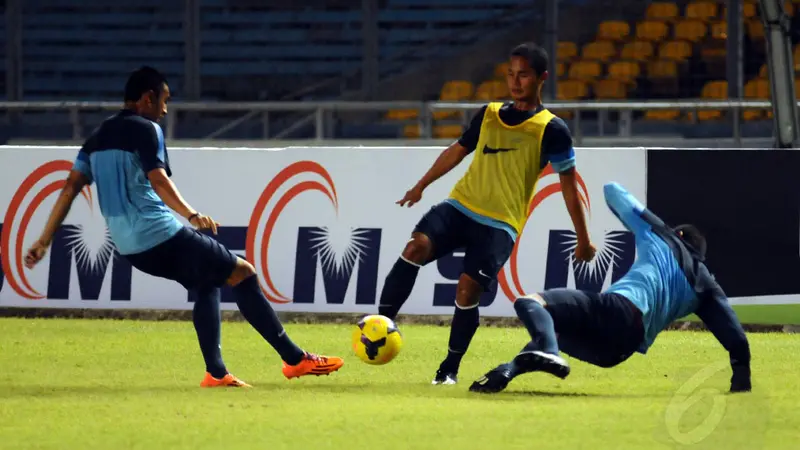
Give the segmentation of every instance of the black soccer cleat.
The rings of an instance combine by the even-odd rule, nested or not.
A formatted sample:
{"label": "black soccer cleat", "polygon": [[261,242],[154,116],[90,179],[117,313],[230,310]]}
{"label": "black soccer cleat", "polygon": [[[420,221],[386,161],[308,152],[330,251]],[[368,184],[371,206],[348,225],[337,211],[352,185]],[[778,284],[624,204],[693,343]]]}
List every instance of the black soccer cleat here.
{"label": "black soccer cleat", "polygon": [[528,351],[519,353],[513,360],[518,373],[520,374],[538,371],[542,371],[553,375],[559,378],[564,379],[570,374],[570,366],[564,359],[557,355],[552,354],[539,351]]}
{"label": "black soccer cleat", "polygon": [[511,371],[506,364],[504,364],[492,370],[479,379],[473,382],[469,389],[470,392],[483,393],[498,393],[505,389],[512,379]]}
{"label": "black soccer cleat", "polygon": [[435,377],[432,382],[433,385],[452,385],[457,384],[457,375],[455,372],[451,372],[443,371],[440,368],[436,373]]}

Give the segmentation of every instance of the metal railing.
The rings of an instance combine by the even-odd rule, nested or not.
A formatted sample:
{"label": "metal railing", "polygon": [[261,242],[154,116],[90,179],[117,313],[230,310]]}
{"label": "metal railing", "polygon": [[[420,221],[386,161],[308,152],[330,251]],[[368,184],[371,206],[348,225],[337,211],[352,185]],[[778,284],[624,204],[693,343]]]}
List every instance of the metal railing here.
{"label": "metal railing", "polygon": [[[415,110],[419,112],[417,122],[420,126],[420,137],[430,139],[433,135],[433,111],[453,111],[472,112],[486,103],[480,102],[416,102],[404,101],[382,102],[339,102],[335,101],[277,102],[173,102],[169,104],[170,113],[166,118],[165,131],[167,139],[174,139],[179,112],[257,112],[265,117],[271,112],[306,112],[315,114],[315,139],[320,141],[326,139],[326,123],[332,112],[385,112],[391,110]],[[610,112],[619,112],[617,137],[630,137],[633,111],[672,110],[686,111],[717,110],[733,112],[729,116],[733,126],[733,137],[737,145],[741,143],[741,113],[745,110],[760,110],[773,108],[770,101],[694,101],[603,102],[599,101],[546,103],[546,107],[554,112],[569,111],[573,113],[572,130],[576,144],[580,146],[583,136],[581,125],[581,113],[596,112],[603,118]],[[119,102],[64,101],[0,102],[0,109],[7,112],[68,110],[73,126],[73,139],[81,139],[82,130],[80,112],[101,110],[112,111],[122,108]],[[599,134],[603,136],[603,125],[607,120],[599,120]]]}

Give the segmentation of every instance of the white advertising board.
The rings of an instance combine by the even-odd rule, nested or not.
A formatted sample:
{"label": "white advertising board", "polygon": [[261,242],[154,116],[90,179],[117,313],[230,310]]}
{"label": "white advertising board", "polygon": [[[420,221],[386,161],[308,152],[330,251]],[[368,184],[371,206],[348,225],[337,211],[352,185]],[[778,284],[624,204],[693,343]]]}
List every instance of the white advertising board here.
{"label": "white advertising board", "polygon": [[[471,157],[427,189],[421,202],[409,209],[395,204],[431,165],[443,148],[312,147],[275,149],[169,149],[174,182],[191,205],[223,224],[217,239],[255,265],[262,285],[277,311],[375,313],[383,281],[405,245],[416,223],[428,209],[445,198],[471,161]],[[18,307],[191,309],[192,297],[177,283],[144,274],[132,268],[115,253],[99,211],[94,185],[77,198],[46,259],[30,271],[23,266],[24,252],[39,235],[78,149],[59,147],[1,147],[0,152],[0,204],[2,273],[0,277],[0,306]],[[591,265],[572,266],[573,228],[561,195],[557,175],[550,173],[540,178],[531,216],[517,245],[516,256],[505,265],[496,290],[482,297],[482,314],[490,316],[514,316],[511,300],[523,294],[554,287],[604,288],[626,271],[636,255],[632,237],[606,207],[602,189],[605,183],[616,180],[644,203],[646,183],[646,151],[640,148],[622,149],[582,148],[576,149],[582,196],[590,212],[589,227],[599,255]],[[406,314],[452,314],[455,286],[464,252],[457,252],[421,269],[409,300],[400,312]],[[229,292],[223,292],[224,309],[236,309]]]}

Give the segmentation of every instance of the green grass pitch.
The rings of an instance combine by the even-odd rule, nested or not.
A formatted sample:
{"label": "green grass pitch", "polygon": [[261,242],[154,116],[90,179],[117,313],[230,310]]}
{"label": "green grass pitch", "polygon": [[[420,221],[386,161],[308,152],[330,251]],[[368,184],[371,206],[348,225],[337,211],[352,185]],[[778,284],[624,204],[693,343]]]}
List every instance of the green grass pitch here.
{"label": "green grass pitch", "polygon": [[480,449],[576,449],[580,448],[649,449],[705,448],[722,449],[796,448],[800,423],[799,335],[751,334],[754,393],[729,396],[727,354],[708,332],[664,332],[646,357],[639,354],[615,369],[598,369],[571,359],[573,372],[564,382],[546,374],[530,374],[516,379],[504,393],[492,396],[468,393],[468,385],[487,370],[514,355],[527,339],[522,328],[480,328],[464,361],[458,386],[430,386],[430,380],[447,347],[447,327],[401,325],[406,344],[395,362],[377,368],[360,362],[349,350],[350,327],[333,325],[286,325],[296,342],[311,351],[342,355],[347,360],[341,371],[329,377],[286,380],[281,376],[279,358],[246,323],[223,324],[223,350],[229,370],[255,386],[252,390],[198,388],[204,370],[191,323],[183,322],[35,319],[0,319],[0,449],[240,449]]}

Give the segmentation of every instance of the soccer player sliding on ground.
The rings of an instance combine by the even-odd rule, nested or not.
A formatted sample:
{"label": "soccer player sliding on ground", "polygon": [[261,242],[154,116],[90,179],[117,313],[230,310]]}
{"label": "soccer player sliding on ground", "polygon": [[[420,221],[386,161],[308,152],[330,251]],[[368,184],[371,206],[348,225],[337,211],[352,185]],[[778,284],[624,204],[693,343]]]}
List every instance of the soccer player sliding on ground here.
{"label": "soccer player sliding on ground", "polygon": [[193,310],[193,319],[207,371],[201,387],[250,387],[228,372],[222,359],[220,344],[220,287],[227,284],[232,287],[239,310],[246,319],[280,355],[283,361],[283,374],[288,378],[332,373],[343,365],[342,358],[319,356],[304,351],[291,340],[262,292],[253,266],[207,235],[182,225],[170,210],[174,211],[199,230],[209,229],[216,235],[219,223],[192,208],[183,198],[171,180],[171,169],[162,131],[157,123],[166,113],[170,93],[165,78],[153,68],[144,67],[132,72],[125,87],[125,108],[103,122],[84,143],[40,237],[28,251],[25,262],[29,269],[42,259],[75,199],[85,185],[96,183],[101,211],[118,252],[139,270],[150,275],[176,281],[199,295]]}
{"label": "soccer player sliding on ground", "polygon": [[447,355],[437,371],[432,384],[456,384],[460,363],[479,325],[478,305],[481,293],[492,289],[499,271],[507,261],[528,218],[528,209],[541,171],[549,163],[559,175],[563,197],[577,233],[576,260],[589,261],[594,257],[595,249],[590,241],[583,208],[579,199],[575,171],[575,155],[569,130],[563,121],[542,106],[540,89],[547,78],[548,57],[544,50],[533,44],[522,44],[511,52],[507,82],[513,101],[504,103],[490,103],[479,110],[460,139],[444,150],[429,170],[398,204],[412,206],[421,200],[424,189],[454,168],[469,154],[475,151],[474,158],[466,173],[453,189],[448,199],[434,206],[419,221],[401,255],[386,278],[380,298],[379,313],[394,320],[411,292],[420,268],[460,248],[465,248],[464,268],[458,282]]}
{"label": "soccer player sliding on ground", "polygon": [[619,184],[609,183],[604,186],[605,199],[610,209],[635,236],[637,259],[626,274],[603,293],[566,289],[555,289],[517,299],[514,306],[518,316],[529,332],[532,341],[510,362],[496,367],[471,385],[470,391],[492,393],[502,391],[517,375],[542,370],[563,379],[570,373],[570,366],[559,355],[559,351],[596,366],[608,368],[618,365],[637,352],[645,354],[659,333],[672,322],[694,312],[729,353],[732,372],[730,392],[751,391],[750,354],[748,340],[722,289],[704,263],[706,248],[705,239],[693,225],[682,225],[671,228],[646,208]]}

